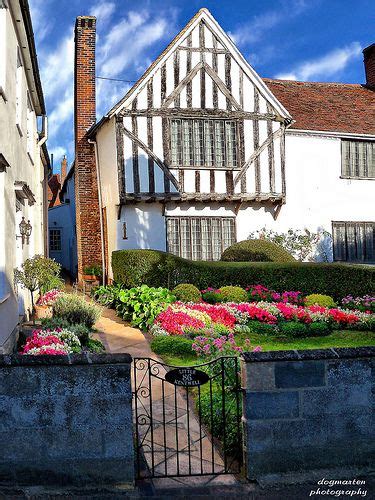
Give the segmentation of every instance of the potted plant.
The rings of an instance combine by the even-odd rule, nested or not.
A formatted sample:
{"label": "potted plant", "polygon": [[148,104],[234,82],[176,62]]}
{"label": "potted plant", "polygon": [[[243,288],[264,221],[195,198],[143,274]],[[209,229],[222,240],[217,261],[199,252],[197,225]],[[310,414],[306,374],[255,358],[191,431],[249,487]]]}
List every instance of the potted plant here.
{"label": "potted plant", "polygon": [[54,289],[47,292],[40,297],[35,305],[35,315],[36,319],[49,318],[53,317],[53,305],[61,292],[56,289]]}
{"label": "potted plant", "polygon": [[89,282],[91,282],[100,281],[102,274],[102,269],[100,264],[90,264],[84,268],[83,280]]}
{"label": "potted plant", "polygon": [[32,258],[27,259],[22,265],[20,269],[14,269],[14,280],[15,284],[19,284],[30,292],[31,300],[31,314],[33,314],[35,309],[34,294],[38,290],[40,295],[42,295],[42,291],[46,284],[51,282],[54,278],[58,277],[61,266],[53,260],[39,255],[37,255]]}

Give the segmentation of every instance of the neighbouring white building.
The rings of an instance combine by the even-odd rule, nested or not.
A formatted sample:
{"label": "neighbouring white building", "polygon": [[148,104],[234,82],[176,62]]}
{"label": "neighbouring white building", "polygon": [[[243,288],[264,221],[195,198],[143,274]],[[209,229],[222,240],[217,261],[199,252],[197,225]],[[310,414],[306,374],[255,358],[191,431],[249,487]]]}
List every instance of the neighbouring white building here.
{"label": "neighbouring white building", "polygon": [[[189,22],[121,100],[94,126],[91,114],[83,123],[79,110],[85,105],[95,106],[95,68],[93,64],[95,41],[95,17],[77,18],[76,30],[76,130],[92,129],[76,136],[76,179],[78,246],[78,260],[84,264],[90,258],[103,261],[107,274],[111,278],[110,260],[112,251],[119,249],[150,248],[166,251],[191,259],[218,260],[225,248],[234,242],[246,239],[250,233],[264,227],[278,231],[307,228],[312,231],[323,229],[333,235],[333,249],[327,246],[328,260],[374,263],[375,257],[375,44],[364,50],[366,84],[315,83],[263,79],[254,70],[208,11],[202,8]],[[82,77],[91,79],[92,87],[81,92],[80,81]],[[92,169],[88,174],[88,155]]]}
{"label": "neighbouring white building", "polygon": [[[46,201],[49,158],[46,146],[46,114],[28,4],[25,0],[14,1],[0,0],[0,352],[10,352],[14,346],[20,320],[29,314],[30,300],[28,292],[14,286],[13,270],[21,265],[24,260],[37,254],[45,254],[47,247],[46,235],[47,219],[47,210]],[[24,222],[28,235],[22,238],[20,224]]]}

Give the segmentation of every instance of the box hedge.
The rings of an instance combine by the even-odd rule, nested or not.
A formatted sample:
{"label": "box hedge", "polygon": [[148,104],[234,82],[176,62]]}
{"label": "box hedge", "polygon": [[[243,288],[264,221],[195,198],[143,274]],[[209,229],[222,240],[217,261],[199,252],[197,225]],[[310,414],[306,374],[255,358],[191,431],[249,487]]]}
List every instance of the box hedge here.
{"label": "box hedge", "polygon": [[235,243],[226,249],[221,256],[221,261],[232,262],[275,262],[282,263],[295,262],[294,257],[287,252],[284,248],[266,239],[249,239],[251,240],[246,240]]}
{"label": "box hedge", "polygon": [[300,291],[306,294],[317,293],[330,295],[337,300],[349,294],[356,296],[361,296],[375,291],[375,267],[371,266],[334,263],[306,263],[294,262],[290,263],[238,262],[218,262],[190,261],[164,252],[153,250],[119,250],[112,253],[112,265],[114,280],[118,283],[122,283],[126,287],[132,287],[144,284],[156,287],[167,287],[171,289],[182,283],[192,283],[200,289],[204,289],[210,286],[217,288],[227,285],[237,285],[243,287],[254,284],[261,284],[278,291],[291,290]]}

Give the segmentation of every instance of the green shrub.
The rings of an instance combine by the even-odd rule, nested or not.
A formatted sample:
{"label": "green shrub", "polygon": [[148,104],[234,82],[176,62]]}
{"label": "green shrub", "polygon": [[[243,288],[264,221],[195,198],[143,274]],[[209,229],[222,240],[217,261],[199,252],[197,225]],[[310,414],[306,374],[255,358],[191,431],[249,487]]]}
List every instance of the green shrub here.
{"label": "green shrub", "polygon": [[73,294],[63,294],[58,297],[53,306],[53,313],[55,317],[64,319],[71,324],[82,324],[91,329],[95,322],[99,319],[101,311],[99,307],[92,303],[86,301],[84,297]]}
{"label": "green shrub", "polygon": [[130,321],[132,325],[144,330],[153,324],[155,317],[167,307],[171,303],[177,299],[167,288],[155,288],[142,285],[142,286],[120,291],[116,308],[118,315],[127,321]]}
{"label": "green shrub", "polygon": [[312,322],[309,326],[309,335],[319,337],[330,335],[332,331],[332,327],[331,324],[323,322]]}
{"label": "green shrub", "polygon": [[284,322],[280,323],[279,327],[281,334],[287,337],[297,338],[300,337],[304,337],[308,336],[309,332],[308,326],[306,324],[294,321],[287,321],[289,322]]}
{"label": "green shrub", "polygon": [[93,288],[91,292],[91,296],[98,302],[102,305],[107,307],[114,308],[118,302],[118,298],[120,291],[124,288],[121,284],[119,285],[109,285],[105,286],[103,285]]}
{"label": "green shrub", "polygon": [[55,329],[57,328],[66,329],[76,334],[79,338],[80,342],[85,346],[91,334],[91,329],[86,326],[87,325],[81,324],[73,324],[69,323],[66,319],[59,317],[54,317],[52,318],[45,318],[41,320],[42,327],[46,329]]}
{"label": "green shrub", "polygon": [[210,304],[216,304],[222,302],[222,295],[221,295],[219,290],[206,290],[202,292],[202,297],[204,301]]}
{"label": "green shrub", "polygon": [[87,343],[85,345],[86,350],[88,350],[90,352],[100,354],[105,352],[105,348],[103,344],[100,340],[91,338],[90,337],[87,341]]}
{"label": "green shrub", "polygon": [[236,286],[225,286],[221,288],[220,287],[220,292],[221,302],[234,302],[236,303],[247,302],[248,298],[248,295],[246,291],[240,287]]}
{"label": "green shrub", "polygon": [[256,283],[261,283],[270,289],[277,290],[299,290],[305,295],[313,293],[318,293],[330,295],[337,300],[349,294],[360,296],[372,293],[375,289],[375,267],[335,263],[308,263],[294,262],[281,264],[277,263],[223,262],[215,262],[191,261],[175,256],[154,250],[121,250],[113,252],[112,257],[113,272],[115,281],[129,287],[143,283],[149,286],[172,288],[181,283],[192,283],[201,290],[211,287],[218,288],[228,285],[238,285],[244,287]]}
{"label": "green shrub", "polygon": [[258,321],[254,320],[248,322],[247,325],[249,327],[250,331],[256,334],[273,336],[277,334],[277,326],[275,325],[265,323]]}
{"label": "green shrub", "polygon": [[176,336],[158,336],[153,339],[151,343],[151,348],[156,354],[179,355],[189,355],[191,356],[195,354],[192,348],[193,340],[184,337]]}
{"label": "green shrub", "polygon": [[92,264],[90,265],[85,267],[83,271],[85,275],[94,275],[98,277],[101,277],[102,275],[102,268],[101,264]]}
{"label": "green shrub", "polygon": [[224,251],[221,257],[221,261],[232,262],[277,262],[279,263],[294,262],[295,260],[287,251],[280,246],[268,240],[262,239],[251,239],[235,243]]}
{"label": "green shrub", "polygon": [[318,294],[311,294],[305,297],[305,305],[308,307],[314,305],[322,306],[323,307],[332,308],[336,306],[336,304],[332,297],[328,295]]}
{"label": "green shrub", "polygon": [[201,301],[202,297],[200,290],[194,285],[190,284],[180,284],[175,287],[172,291],[173,295],[180,301],[185,302],[192,302],[196,303]]}

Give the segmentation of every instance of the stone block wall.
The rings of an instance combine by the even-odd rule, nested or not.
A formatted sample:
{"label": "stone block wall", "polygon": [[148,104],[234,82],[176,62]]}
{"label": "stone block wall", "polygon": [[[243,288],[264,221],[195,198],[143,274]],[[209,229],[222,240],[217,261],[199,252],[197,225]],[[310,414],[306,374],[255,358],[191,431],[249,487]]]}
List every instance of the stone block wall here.
{"label": "stone block wall", "polygon": [[0,481],[15,484],[63,484],[134,483],[134,466],[130,371],[131,357],[126,354],[115,354],[93,355],[84,354],[65,356],[36,356],[0,355]]}
{"label": "stone block wall", "polygon": [[276,479],[284,476],[323,470],[351,470],[357,473],[365,473],[372,467],[375,454],[374,384],[375,362],[375,347],[352,349],[337,349],[248,353],[243,354],[243,381],[246,385],[244,401],[244,413],[245,443],[248,478],[252,480],[271,475]]}

